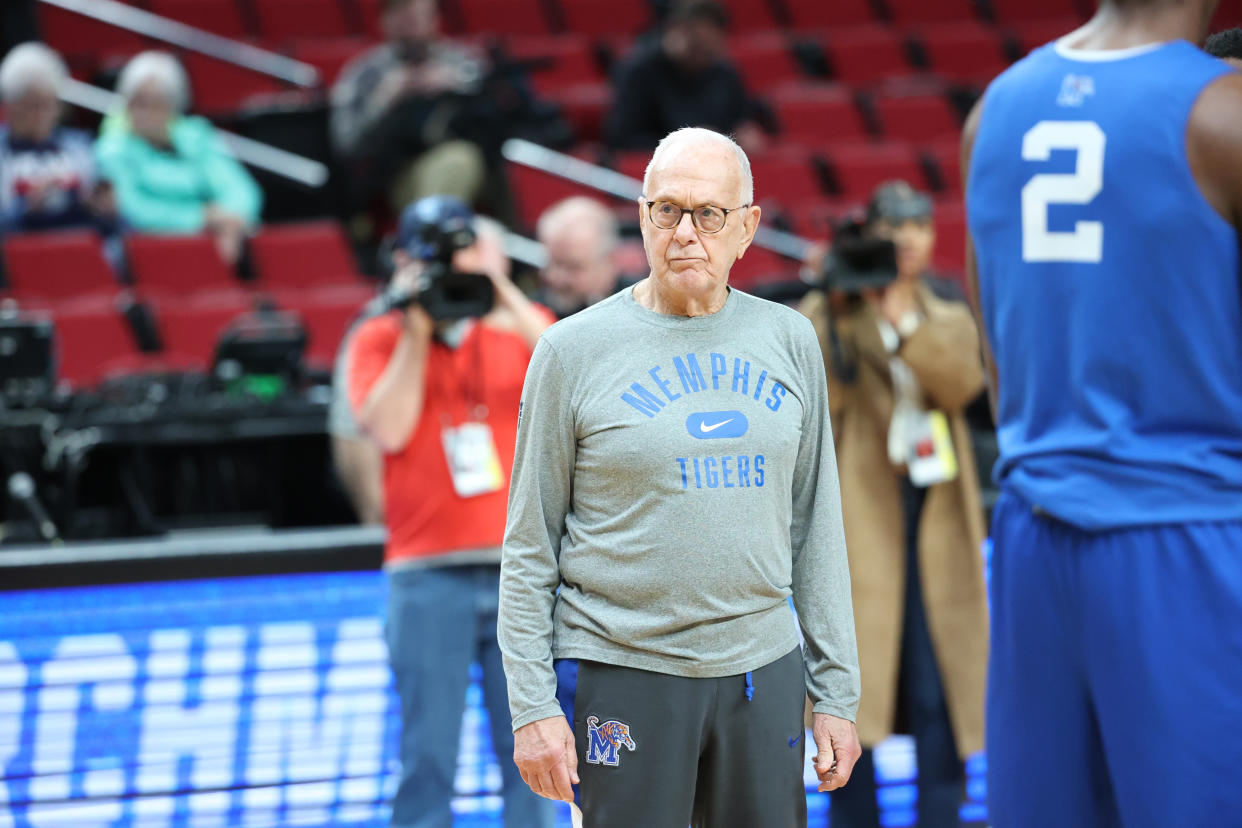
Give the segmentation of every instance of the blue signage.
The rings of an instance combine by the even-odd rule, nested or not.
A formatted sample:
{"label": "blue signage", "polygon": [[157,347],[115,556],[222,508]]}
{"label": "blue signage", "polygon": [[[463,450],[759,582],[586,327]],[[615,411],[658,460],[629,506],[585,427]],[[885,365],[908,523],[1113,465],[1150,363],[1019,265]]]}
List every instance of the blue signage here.
{"label": "blue signage", "polygon": [[[384,826],[397,767],[398,710],[382,636],[383,576],[377,572],[269,576],[0,593],[0,828],[97,828],[197,828],[209,826]],[[456,786],[458,825],[499,828],[500,773],[492,750],[477,675],[469,693]],[[913,822],[912,753],[908,741],[885,744],[877,754],[886,826]],[[825,826],[827,799],[814,793],[808,764],[808,798],[812,826]],[[972,763],[972,798],[982,800],[981,782]]]}

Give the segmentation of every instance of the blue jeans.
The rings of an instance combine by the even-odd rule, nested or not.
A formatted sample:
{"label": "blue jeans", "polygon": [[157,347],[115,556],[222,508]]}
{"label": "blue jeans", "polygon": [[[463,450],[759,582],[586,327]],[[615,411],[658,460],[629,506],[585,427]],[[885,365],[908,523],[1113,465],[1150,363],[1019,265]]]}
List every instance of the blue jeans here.
{"label": "blue jeans", "polygon": [[401,706],[402,732],[400,745],[401,779],[393,801],[392,828],[450,828],[459,743],[471,662],[478,661],[483,669],[483,693],[503,782],[505,828],[550,828],[554,823],[554,803],[536,796],[523,781],[512,759],[513,743],[506,686],[496,634],[499,580],[499,565],[476,565],[404,570],[390,573],[386,639]]}

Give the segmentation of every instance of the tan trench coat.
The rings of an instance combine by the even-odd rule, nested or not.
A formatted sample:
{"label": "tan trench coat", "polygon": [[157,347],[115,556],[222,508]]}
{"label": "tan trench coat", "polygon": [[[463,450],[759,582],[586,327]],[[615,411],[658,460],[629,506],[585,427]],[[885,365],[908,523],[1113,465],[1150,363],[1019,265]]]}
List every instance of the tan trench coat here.
{"label": "tan trench coat", "polygon": [[[963,758],[983,748],[983,714],[988,637],[986,594],[980,548],[985,534],[976,466],[963,410],[984,388],[977,330],[966,305],[940,300],[924,287],[919,295],[926,318],[899,350],[926,395],[925,404],[947,415],[960,470],[957,479],[930,487],[920,519],[918,549],[926,613],[958,750]],[[846,385],[835,375],[827,358],[829,404],[836,443],[863,690],[856,725],[863,745],[871,748],[893,733],[895,724],[906,567],[905,523],[899,476],[887,457],[887,434],[894,403],[887,357],[878,329],[874,310],[865,305],[837,320],[838,339],[856,349],[858,368],[856,382]],[[814,323],[824,352],[828,354],[824,294],[813,291],[800,308]]]}

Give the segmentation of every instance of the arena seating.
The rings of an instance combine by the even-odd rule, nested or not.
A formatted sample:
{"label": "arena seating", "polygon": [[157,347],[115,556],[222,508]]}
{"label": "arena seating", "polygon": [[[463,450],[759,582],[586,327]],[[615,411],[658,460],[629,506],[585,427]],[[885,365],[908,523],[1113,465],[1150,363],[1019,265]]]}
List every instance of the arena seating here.
{"label": "arena seating", "polygon": [[7,283],[0,287],[0,297],[16,300],[21,307],[43,309],[99,310],[110,309],[123,286],[104,257],[100,239],[94,232],[85,230],[64,231],[10,236],[5,238],[2,245],[4,269]]}
{"label": "arena seating", "polygon": [[[821,237],[832,220],[864,200],[875,184],[898,176],[930,190],[936,198],[940,238],[937,266],[961,268],[962,204],[957,138],[965,111],[985,86],[1007,63],[1078,25],[1094,7],[1088,0],[724,0],[734,21],[728,49],[751,93],[766,103],[776,130],[764,151],[753,156],[758,202],[785,226]],[[188,332],[195,308],[215,317],[262,299],[299,312],[312,328],[312,351],[326,358],[370,285],[360,277],[340,226],[326,221],[262,229],[250,244],[250,282],[219,261],[206,240],[134,239],[129,246],[133,292],[159,306],[160,325]],[[648,154],[606,151],[600,145],[602,122],[612,99],[607,76],[651,23],[651,5],[641,0],[441,0],[445,30],[485,48],[496,46],[527,68],[537,95],[560,106],[578,139],[573,155],[641,178]],[[345,65],[380,40],[381,0],[126,0],[133,5],[209,31],[269,48],[314,65],[320,72],[320,90],[297,90],[281,81],[190,53],[181,53],[191,76],[196,110],[225,119],[267,101],[293,108],[320,100]],[[103,258],[97,242],[73,233],[4,240],[7,278],[0,295],[18,298],[26,306],[84,315],[97,327],[125,322],[113,312],[106,323],[88,314],[110,309],[124,286]],[[90,79],[155,42],[42,3],[38,9],[48,42],[66,55],[76,76]],[[530,233],[540,212],[559,198],[590,191],[554,176],[509,164],[520,229]],[[740,281],[793,275],[794,262],[755,249],[737,270]],[[1236,13],[1223,8],[1215,25],[1237,25]],[[611,199],[621,216],[632,222],[632,205]],[[173,344],[202,355],[201,343],[181,342],[177,333]]]}

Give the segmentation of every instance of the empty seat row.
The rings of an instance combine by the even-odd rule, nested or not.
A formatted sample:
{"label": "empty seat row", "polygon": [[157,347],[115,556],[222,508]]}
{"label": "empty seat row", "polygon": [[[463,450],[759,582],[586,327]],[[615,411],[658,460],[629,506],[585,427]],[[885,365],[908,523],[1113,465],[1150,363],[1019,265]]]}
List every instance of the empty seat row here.
{"label": "empty seat row", "polygon": [[[169,305],[209,305],[248,300],[252,287],[261,293],[287,297],[314,292],[362,302],[371,288],[359,272],[338,224],[327,221],[264,227],[248,244],[255,280],[247,286],[218,255],[213,240],[206,236],[129,236],[125,242],[126,263],[134,291]],[[29,306],[71,308],[109,306],[125,287],[104,259],[99,238],[87,230],[12,235],[2,241],[6,282],[0,293]]]}
{"label": "empty seat row", "polygon": [[[917,188],[930,190],[951,199],[961,199],[960,172],[957,137],[952,137],[921,147],[902,142],[855,143],[839,142],[827,149],[811,150],[786,146],[751,156],[751,164],[757,203],[792,215],[797,223],[805,205],[832,202],[855,205],[864,202],[878,184],[891,179],[905,179]],[[570,181],[517,164],[509,164],[507,170],[522,223],[532,228],[540,214],[557,201],[575,195],[592,195],[589,190]],[[650,154],[638,152],[617,154],[611,161],[615,170],[637,180],[642,176]],[[637,209],[631,204],[617,200],[612,202],[624,216]]]}
{"label": "empty seat row", "polygon": [[[228,327],[255,310],[252,304],[237,303],[205,308],[150,307],[162,347],[153,351],[143,351],[134,329],[125,315],[117,308],[84,308],[35,311],[33,315],[50,317],[56,331],[57,374],[60,380],[75,388],[91,387],[108,378],[123,374],[193,370],[204,371],[210,368],[217,344]],[[358,306],[342,302],[306,302],[279,306],[297,317],[307,331],[306,361],[321,370],[330,368],[343,335],[358,312]]]}

